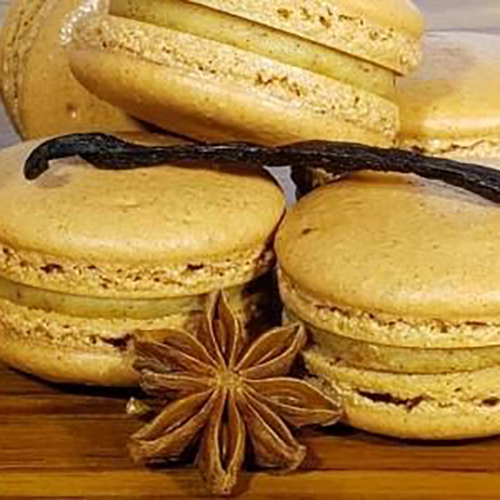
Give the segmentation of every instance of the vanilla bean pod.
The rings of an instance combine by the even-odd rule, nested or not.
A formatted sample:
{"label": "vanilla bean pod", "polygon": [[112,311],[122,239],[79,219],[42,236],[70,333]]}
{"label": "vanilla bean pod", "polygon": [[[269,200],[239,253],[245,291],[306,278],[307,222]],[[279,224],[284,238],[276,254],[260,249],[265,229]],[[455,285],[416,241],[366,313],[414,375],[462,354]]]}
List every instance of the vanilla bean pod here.
{"label": "vanilla bean pod", "polygon": [[242,163],[270,167],[306,166],[323,169],[334,174],[342,174],[365,170],[413,174],[429,179],[438,180],[470,191],[494,202],[500,203],[500,172],[489,167],[442,158],[429,157],[417,153],[395,149],[386,149],[344,142],[310,141],[277,147],[266,147],[248,143],[234,142],[215,144],[182,144],[170,146],[148,146],[131,143],[107,134],[98,133],[94,134],[73,134],[49,140],[35,149],[26,162],[24,172],[27,180],[34,180],[47,171],[51,160],[74,156],[79,156],[100,169],[119,170],[159,166],[169,162],[204,161],[222,164]]}

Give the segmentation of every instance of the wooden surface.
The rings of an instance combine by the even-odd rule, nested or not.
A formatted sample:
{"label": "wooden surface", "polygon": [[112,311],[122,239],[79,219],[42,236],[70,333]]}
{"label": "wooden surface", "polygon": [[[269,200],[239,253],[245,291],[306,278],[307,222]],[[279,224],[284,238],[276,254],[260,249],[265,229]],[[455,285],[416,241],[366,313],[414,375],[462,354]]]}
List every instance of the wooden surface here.
{"label": "wooden surface", "polygon": [[[206,496],[197,472],[189,468],[156,471],[134,466],[129,459],[125,447],[128,437],[139,424],[123,415],[128,394],[63,388],[48,385],[0,366],[0,497],[11,500],[32,499],[165,499],[196,498]],[[302,472],[284,477],[277,477],[262,473],[245,475],[239,494],[244,499],[283,499],[288,498],[354,500],[446,499],[455,500],[500,499],[500,439],[492,439],[465,444],[445,445],[424,445],[374,437],[346,429],[338,429],[326,434],[310,432],[302,437],[312,450]],[[420,0],[420,4],[429,15],[429,26],[440,29],[461,28],[496,30],[500,25],[500,0]],[[17,140],[0,111],[0,148]],[[6,0],[0,0],[0,23],[4,14]]]}
{"label": "wooden surface", "polygon": [[[43,383],[9,370],[0,368],[0,498],[15,500],[34,498],[87,499],[190,499],[207,497],[197,470],[185,467],[168,470],[150,471],[132,464],[125,449],[127,438],[141,424],[123,415],[127,394],[115,395],[102,391],[66,390]],[[301,438],[311,449],[303,471],[287,476],[275,476],[263,473],[245,474],[238,492],[238,498],[259,500],[293,498],[308,499],[365,500],[436,499],[464,500],[500,498],[500,438],[459,445],[432,445],[412,444],[370,436],[352,430],[339,428],[326,433],[307,432]]]}

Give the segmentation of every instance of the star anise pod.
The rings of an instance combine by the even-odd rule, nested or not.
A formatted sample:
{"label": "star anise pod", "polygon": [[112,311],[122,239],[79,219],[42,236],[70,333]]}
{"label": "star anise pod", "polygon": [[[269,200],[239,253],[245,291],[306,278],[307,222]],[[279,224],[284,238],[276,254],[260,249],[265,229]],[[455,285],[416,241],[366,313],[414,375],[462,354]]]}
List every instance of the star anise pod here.
{"label": "star anise pod", "polygon": [[186,450],[198,444],[196,463],[201,470],[210,491],[217,495],[230,494],[237,482],[238,474],[247,456],[251,456],[257,466],[292,471],[299,467],[305,457],[306,449],[295,438],[290,429],[311,425],[330,425],[337,422],[342,411],[336,395],[327,396],[304,380],[287,377],[306,340],[304,328],[297,324],[275,328],[250,343],[222,293],[211,294],[207,302],[206,315],[199,330],[193,333],[168,329],[135,338],[136,368],[140,374],[141,386],[147,394],[170,400],[154,420],[132,436],[130,446],[132,457],[139,462],[177,461]]}

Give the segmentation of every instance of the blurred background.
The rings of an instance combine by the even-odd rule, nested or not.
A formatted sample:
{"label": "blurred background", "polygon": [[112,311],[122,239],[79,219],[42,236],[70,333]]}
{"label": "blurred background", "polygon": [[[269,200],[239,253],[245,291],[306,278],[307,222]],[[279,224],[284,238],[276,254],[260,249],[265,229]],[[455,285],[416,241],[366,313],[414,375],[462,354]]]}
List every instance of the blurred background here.
{"label": "blurred background", "polygon": [[415,0],[415,2],[428,16],[428,25],[429,29],[465,29],[489,31],[500,31],[500,0]]}

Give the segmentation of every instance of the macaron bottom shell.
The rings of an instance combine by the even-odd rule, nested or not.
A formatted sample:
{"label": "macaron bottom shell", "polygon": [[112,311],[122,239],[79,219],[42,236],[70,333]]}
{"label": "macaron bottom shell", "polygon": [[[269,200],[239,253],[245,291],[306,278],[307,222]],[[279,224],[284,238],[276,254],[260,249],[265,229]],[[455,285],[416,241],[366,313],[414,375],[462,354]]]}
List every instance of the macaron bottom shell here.
{"label": "macaron bottom shell", "polygon": [[304,353],[306,366],[314,374],[335,387],[340,391],[345,408],[345,423],[372,433],[407,439],[430,440],[455,440],[479,438],[500,434],[500,389],[498,383],[500,372],[500,366],[488,369],[450,374],[431,374],[427,375],[399,374],[351,367],[341,362],[336,362],[322,355],[318,348],[314,347]]}

